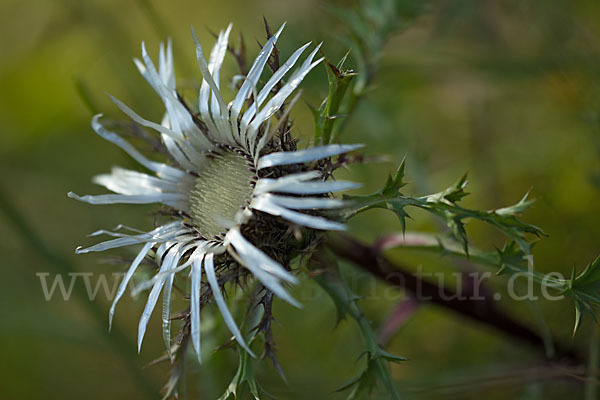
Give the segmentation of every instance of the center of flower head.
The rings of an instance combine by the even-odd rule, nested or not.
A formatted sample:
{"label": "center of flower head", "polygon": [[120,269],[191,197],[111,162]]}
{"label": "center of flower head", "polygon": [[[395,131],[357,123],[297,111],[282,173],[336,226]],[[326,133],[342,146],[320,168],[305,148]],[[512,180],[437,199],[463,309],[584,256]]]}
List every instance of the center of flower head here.
{"label": "center of flower head", "polygon": [[226,229],[225,227],[229,221],[235,221],[236,214],[250,203],[255,177],[248,157],[242,153],[239,154],[233,150],[228,149],[223,152],[214,156],[199,172],[190,195],[190,206],[192,221],[194,225],[205,239],[222,239]]}

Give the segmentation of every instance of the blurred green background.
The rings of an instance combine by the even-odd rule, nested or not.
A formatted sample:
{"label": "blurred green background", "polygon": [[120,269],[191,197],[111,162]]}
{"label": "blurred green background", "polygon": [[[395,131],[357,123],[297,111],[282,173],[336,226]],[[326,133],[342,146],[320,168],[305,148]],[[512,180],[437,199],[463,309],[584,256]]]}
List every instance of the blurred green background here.
{"label": "blurred green background", "polygon": [[[173,37],[178,82],[189,86],[200,79],[188,26],[194,25],[205,47],[213,46],[210,31],[217,31],[234,21],[234,39],[243,31],[250,58],[259,51],[255,40],[264,41],[263,14],[273,26],[289,22],[278,47],[285,56],[307,41],[324,42],[325,53],[335,61],[348,49],[335,38],[346,33],[343,24],[326,10],[329,3],[314,1],[232,1],[0,0],[0,191],[16,209],[8,209],[4,199],[0,223],[3,277],[0,283],[0,397],[7,399],[124,399],[147,398],[167,381],[167,364],[138,369],[163,353],[156,315],[140,356],[136,354],[134,335],[144,301],[124,299],[117,310],[116,326],[123,335],[107,333],[108,302],[101,293],[91,306],[81,299],[45,301],[37,272],[60,273],[70,264],[79,272],[110,273],[122,270],[118,265],[99,263],[107,254],[74,256],[75,246],[94,243],[85,234],[122,223],[144,229],[151,227],[153,207],[117,206],[94,207],[67,199],[66,192],[102,193],[89,179],[115,165],[135,165],[121,150],[95,136],[89,125],[91,114],[77,90],[88,92],[91,106],[111,117],[122,117],[103,92],[110,92],[149,119],[159,120],[163,113],[159,99],[139,75],[130,59],[140,56],[139,43],[145,40],[155,60],[159,42]],[[414,23],[392,35],[383,52],[373,89],[352,117],[342,140],[366,143],[368,155],[389,154],[390,163],[355,166],[343,174],[365,183],[362,194],[378,189],[405,154],[408,160],[409,193],[421,195],[439,191],[469,171],[471,195],[464,201],[469,207],[487,209],[513,204],[530,188],[537,201],[523,219],[544,229],[550,235],[535,246],[536,269],[569,273],[572,266],[583,267],[597,255],[600,245],[600,3],[592,0],[490,0],[486,1],[442,0],[432,2]],[[536,352],[497,333],[433,307],[423,307],[393,337],[387,350],[410,358],[410,362],[392,366],[393,378],[408,398],[444,399],[499,398],[579,398],[584,394],[581,381],[551,375]],[[305,279],[295,294],[306,305],[300,311],[276,302],[276,341],[288,384],[283,383],[266,360],[256,370],[267,392],[281,399],[345,398],[331,392],[355,375],[363,347],[355,322],[345,321],[336,328],[334,306],[315,284]],[[189,362],[186,398],[216,398],[222,393],[236,370],[236,354],[223,350],[199,367]],[[554,337],[586,354],[592,323],[588,320],[574,339],[570,337],[574,315],[570,301],[539,303]],[[377,328],[396,304],[381,297],[386,287],[353,275],[363,308]],[[401,228],[391,214],[377,211],[355,218],[350,232],[368,242]],[[452,271],[453,263],[448,259],[393,251],[389,256],[415,266]],[[319,67],[306,79],[304,98],[315,106],[327,93],[325,68]],[[475,222],[467,228],[475,244],[489,250],[502,245],[502,237]],[[308,142],[312,136],[312,120],[307,107],[300,103],[295,109],[296,134]],[[503,300],[500,306],[531,327],[539,329],[527,305]],[[437,232],[440,225],[426,215],[415,211],[407,229]],[[220,326],[204,340],[217,347],[225,336]],[[15,223],[20,215],[35,232],[25,236]],[[222,77],[227,80],[237,73],[230,57]],[[501,291],[506,279],[498,276],[489,283]],[[358,3],[337,1],[335,5],[355,9]],[[74,284],[84,290],[81,279]]]}

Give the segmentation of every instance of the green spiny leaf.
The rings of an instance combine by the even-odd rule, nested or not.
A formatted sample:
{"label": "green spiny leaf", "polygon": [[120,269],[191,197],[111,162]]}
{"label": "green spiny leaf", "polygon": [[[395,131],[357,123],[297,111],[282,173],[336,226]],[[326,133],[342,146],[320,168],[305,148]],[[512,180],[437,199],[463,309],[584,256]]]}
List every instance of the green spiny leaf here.
{"label": "green spiny leaf", "polygon": [[399,363],[404,362],[409,360],[406,357],[398,356],[390,353],[386,351],[380,347],[378,347],[377,357],[380,357],[388,361],[394,362],[395,363]]}
{"label": "green spiny leaf", "polygon": [[219,400],[228,400],[232,394],[235,400],[238,398],[238,391],[245,382],[247,384],[251,394],[255,400],[260,400],[257,383],[256,382],[252,365],[252,357],[244,350],[239,348],[239,361],[238,368],[234,377],[226,390]]}
{"label": "green spiny leaf", "polygon": [[575,278],[574,282],[574,286],[579,286],[596,285],[600,283],[600,255],[594,261],[587,265],[587,267]]}
{"label": "green spiny leaf", "polygon": [[575,319],[574,326],[572,334],[573,337],[576,333],[581,324],[582,317],[582,312],[581,307],[582,307],[581,303],[577,300],[575,300]]}
{"label": "green spiny leaf", "polygon": [[529,192],[527,192],[521,200],[516,204],[512,206],[502,208],[495,210],[495,213],[501,216],[513,216],[521,214],[536,201],[533,199],[528,200]]}
{"label": "green spiny leaf", "polygon": [[[338,311],[338,322],[340,314],[347,315],[354,319],[359,327],[364,340],[367,357],[365,366],[356,377],[336,390],[353,389],[348,398],[352,399],[364,392],[371,392],[379,381],[384,386],[392,399],[399,399],[399,395],[392,379],[387,365],[388,361],[397,362],[404,361],[404,358],[390,354],[384,350],[377,344],[377,340],[370,324],[363,315],[356,302],[357,297],[350,288],[339,270],[334,259],[326,262],[328,269],[315,277],[316,281],[331,297]],[[323,259],[319,263],[323,265]]]}
{"label": "green spiny leaf", "polygon": [[339,279],[332,278],[330,274],[337,272],[329,271],[318,275],[314,278],[317,282],[325,291],[333,301],[336,311],[336,325],[338,325],[341,321],[345,319],[349,311],[348,308],[348,303],[350,299],[344,289],[343,285]]}
{"label": "green spiny leaf", "polygon": [[389,175],[385,185],[381,191],[382,195],[391,196],[397,194],[401,188],[408,184],[404,182],[405,172],[406,158],[404,157],[394,175],[394,176]]}
{"label": "green spiny leaf", "polygon": [[574,336],[581,323],[584,313],[586,312],[596,319],[596,309],[600,307],[600,255],[593,262],[589,263],[583,271],[576,275],[574,271],[569,282],[569,287],[563,293],[574,296],[575,301],[575,321],[573,333]]}
{"label": "green spiny leaf", "polygon": [[333,64],[326,59],[325,66],[327,73],[329,85],[329,91],[328,96],[323,102],[317,115],[313,109],[313,114],[315,118],[315,143],[330,144],[332,137],[332,131],[334,127],[336,119],[342,116],[340,110],[348,89],[353,79],[357,74],[351,70],[344,70],[342,67],[347,57],[348,53],[338,62],[337,66]]}
{"label": "green spiny leaf", "polygon": [[465,220],[472,219],[479,220],[494,227],[517,244],[526,255],[531,255],[532,242],[527,240],[526,235],[530,234],[539,237],[546,234],[540,229],[521,220],[516,216],[531,204],[531,200],[527,200],[527,195],[520,200],[516,205],[496,210],[476,210],[464,208],[457,203],[468,194],[465,189],[468,182],[466,174],[454,184],[441,192],[420,197],[413,197],[405,195],[399,190],[407,184],[404,180],[405,172],[405,161],[403,160],[395,175],[389,177],[382,189],[372,194],[356,196],[350,195],[343,196],[345,199],[352,202],[354,206],[347,213],[345,217],[349,218],[361,212],[374,208],[390,209],[397,215],[400,220],[403,232],[408,215],[406,208],[410,206],[423,209],[439,217],[448,227],[456,239],[462,243],[464,250],[468,255],[468,239],[465,227]]}
{"label": "green spiny leaf", "polygon": [[450,204],[454,204],[461,200],[461,199],[469,194],[464,190],[468,184],[466,172],[457,182],[448,188],[441,192],[431,195],[423,197],[426,201],[434,203],[438,203],[442,202]]}

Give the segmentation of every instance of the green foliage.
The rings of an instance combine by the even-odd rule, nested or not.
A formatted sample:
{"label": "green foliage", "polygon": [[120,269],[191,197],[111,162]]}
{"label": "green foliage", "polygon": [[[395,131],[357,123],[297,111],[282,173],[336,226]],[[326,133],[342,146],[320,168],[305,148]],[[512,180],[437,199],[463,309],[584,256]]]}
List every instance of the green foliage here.
{"label": "green foliage", "polygon": [[461,257],[468,257],[471,262],[497,268],[496,275],[506,275],[510,276],[518,274],[522,277],[530,279],[537,284],[555,292],[557,296],[563,295],[574,298],[576,315],[573,333],[574,335],[580,325],[583,313],[589,313],[595,320],[597,310],[600,305],[600,256],[593,261],[578,275],[573,268],[571,277],[567,279],[556,273],[549,273],[545,274],[532,269],[531,256],[527,254],[513,241],[508,241],[504,247],[493,252],[486,252],[476,248],[471,248],[468,254],[464,249],[454,238],[447,238],[425,234],[403,233],[403,239],[398,242],[402,247],[430,251],[440,254]]}
{"label": "green foliage", "polygon": [[573,334],[574,335],[581,323],[583,314],[588,313],[596,320],[596,311],[600,304],[600,255],[580,273],[576,274],[574,268],[571,280],[569,282],[569,287],[563,292],[573,297],[575,302],[575,307],[576,313],[575,324]]}
{"label": "green foliage", "polygon": [[600,256],[586,267],[580,274],[576,275],[574,268],[571,279],[562,279],[559,274],[553,273],[544,274],[534,270],[529,262],[531,258],[517,247],[514,242],[507,242],[503,249],[497,249],[497,255],[478,252],[477,257],[471,257],[475,261],[479,261],[488,264],[499,266],[498,274],[518,274],[529,277],[535,282],[562,295],[574,298],[576,315],[573,336],[580,325],[582,312],[587,312],[595,319],[595,311],[600,304]]}
{"label": "green foliage", "polygon": [[[355,108],[359,100],[367,94],[378,67],[378,62],[383,50],[384,45],[392,34],[408,26],[422,11],[428,1],[416,2],[405,0],[367,0],[360,3],[360,7],[352,10],[341,7],[329,7],[332,14],[339,18],[348,31],[347,34],[338,38],[349,50],[336,66],[327,61],[325,65],[327,70],[329,89],[328,97],[324,100],[319,108],[312,110],[315,120],[315,143],[321,143],[325,144],[338,141],[341,132],[348,118],[336,123],[337,119],[350,116]],[[343,65],[349,54],[352,54],[357,66],[358,73],[352,70],[344,70]]]}
{"label": "green foliage", "polygon": [[312,110],[315,120],[315,143],[328,144],[332,141],[332,130],[337,119],[344,116],[339,114],[341,106],[347,91],[353,79],[357,74],[351,70],[344,70],[343,65],[347,57],[348,52],[335,67],[326,59],[325,66],[327,72],[329,89],[328,96],[323,102],[319,108]]}
{"label": "green foliage", "polygon": [[[92,394],[103,398],[131,392],[133,397],[154,398],[158,391],[155,380],[163,371],[139,368],[141,360],[125,334],[135,327],[133,318],[123,318],[108,336],[97,337],[106,325],[106,308],[103,303],[89,302],[78,284],[73,291],[96,324],[81,324],[81,313],[72,313],[73,305],[61,302],[45,303],[39,297],[39,287],[26,284],[37,267],[66,274],[93,267],[94,261],[69,258],[74,238],[96,227],[98,219],[113,225],[112,215],[63,206],[64,188],[88,182],[88,174],[103,171],[108,158],[116,164],[127,160],[90,133],[88,112],[107,107],[106,99],[89,95],[105,90],[122,92],[124,98],[146,110],[157,110],[157,99],[141,89],[141,79],[128,60],[139,52],[139,41],[144,37],[152,48],[169,36],[175,36],[176,65],[181,77],[198,78],[192,54],[188,54],[188,23],[164,24],[165,20],[187,21],[217,29],[224,15],[246,32],[260,13],[253,4],[191,3],[176,9],[166,3],[138,0],[129,8],[113,2],[49,2],[42,12],[19,15],[20,10],[6,1],[5,10],[5,36],[16,38],[7,43],[2,69],[3,96],[4,153],[6,190],[21,207],[5,207],[5,231],[5,269],[8,273],[3,312],[6,325],[4,347],[6,396],[24,398],[86,397],[91,380],[110,383]],[[502,176],[516,186],[534,183],[557,213],[543,216],[544,229],[554,233],[555,245],[541,249],[544,257],[556,259],[557,269],[568,264],[568,249],[577,242],[577,252],[591,251],[598,224],[597,202],[593,202],[600,184],[597,159],[589,159],[590,148],[598,147],[598,132],[590,136],[585,121],[591,110],[597,115],[597,45],[588,33],[598,30],[598,7],[588,0],[575,7],[569,2],[508,2],[499,8],[460,2],[440,2],[402,45],[386,47],[386,64],[395,71],[380,82],[373,81],[386,40],[413,19],[426,2],[410,0],[361,0],[355,9],[345,5],[335,11],[349,31],[341,40],[352,51],[345,65],[357,72],[345,89],[327,64],[328,77],[336,77],[328,111],[320,114],[319,139],[327,134],[331,143],[339,140],[342,128],[352,117],[356,104],[378,84],[383,88],[372,97],[410,115],[370,120],[370,135],[363,140],[368,146],[385,140],[386,123],[400,124],[405,132],[422,132],[418,148],[409,148],[412,155],[426,152],[431,159],[476,160],[497,153],[491,163],[482,164],[482,172],[491,176],[491,186],[506,183],[494,175],[494,161],[499,162]],[[598,304],[598,259],[562,282],[527,268],[522,247],[512,240],[495,252],[483,253],[469,245],[469,259],[498,269],[501,274],[527,273],[546,287],[573,297],[577,309],[576,328],[588,313],[593,316]],[[466,375],[474,387],[489,378],[472,374],[473,360],[494,368],[495,360],[481,358],[485,351],[475,341],[444,348],[443,358],[431,358],[411,367],[411,380],[403,383],[402,390],[422,378],[422,392],[436,385],[443,369],[452,371],[451,385],[457,392],[466,389],[458,380]],[[448,123],[447,116],[430,110],[451,105],[435,96],[446,84],[461,88],[460,94],[470,98],[468,118],[483,118],[489,129],[468,139],[482,140],[494,153],[485,153],[462,143],[464,123],[449,126],[441,138],[434,128]],[[432,251],[465,256],[466,229],[451,218],[465,188],[461,186],[435,198],[432,208],[442,210],[442,218],[456,224],[452,229],[455,236],[465,235],[463,243],[433,240]],[[445,314],[434,321],[445,329],[435,333],[427,326],[414,326],[416,335],[402,335],[395,343],[400,350],[408,343],[416,354],[442,336],[463,333]],[[348,386],[357,396],[385,377],[384,355],[372,361],[365,352],[365,368]],[[258,392],[252,369],[257,361],[240,357],[240,364],[228,393],[245,399],[243,391]],[[399,196],[401,179],[392,178],[383,208],[393,209],[403,226],[415,198]],[[285,329],[302,331],[300,340],[315,344],[314,333],[282,312]],[[357,299],[351,293],[347,296],[333,296],[339,316],[348,318]],[[526,199],[513,206],[495,210],[493,217],[516,218],[532,201]],[[223,361],[206,372],[216,390],[222,390],[220,378],[230,373]],[[77,102],[64,75],[73,65],[80,66],[74,86],[87,110]],[[492,93],[493,110],[481,117],[476,109],[488,105],[488,96],[473,96],[474,85]],[[306,27],[305,13],[295,13],[289,17],[288,30]],[[561,398],[561,394],[542,384],[533,383],[543,397]],[[123,379],[115,379],[110,364],[125,364]],[[147,218],[128,211],[130,225],[147,223]],[[203,385],[201,397],[216,398],[210,385]],[[338,357],[333,350],[312,363],[317,371],[323,357]],[[321,15],[311,16],[315,25],[328,26]],[[116,350],[112,352],[93,350],[104,342]],[[386,87],[402,90],[386,99]],[[73,327],[94,326],[82,335]],[[594,388],[598,378],[591,374],[586,381]],[[579,176],[590,176],[591,191]],[[32,381],[33,370],[47,371]],[[60,371],[53,367],[57,358],[63,360]],[[519,131],[519,146],[514,146],[514,132]],[[328,383],[333,377],[325,373],[320,381]],[[465,111],[461,106],[451,117],[460,116]],[[315,394],[326,388],[315,382]],[[517,148],[531,148],[524,157]],[[398,131],[399,141],[411,138]],[[20,29],[32,24],[40,29]],[[68,381],[74,373],[82,379]],[[544,132],[540,141],[534,132]],[[140,10],[148,22],[140,21]],[[398,149],[390,142],[389,152]],[[200,380],[188,379],[190,386]],[[147,116],[160,119],[161,113]],[[296,351],[282,348],[283,354]],[[311,364],[296,367],[310,369]]]}
{"label": "green foliage", "polygon": [[239,356],[239,361],[238,368],[234,377],[224,393],[218,400],[227,400],[233,395],[234,400],[238,398],[238,393],[242,388],[244,384],[247,384],[249,390],[252,396],[255,400],[259,400],[260,398],[258,390],[258,385],[255,379],[254,375],[252,357],[247,352],[240,348],[238,352]]}
{"label": "green foliage", "polygon": [[400,399],[399,394],[392,379],[387,362],[402,362],[408,359],[391,354],[380,347],[370,324],[360,310],[356,302],[358,298],[352,291],[345,280],[334,260],[330,260],[326,270],[316,276],[315,280],[330,297],[336,306],[338,322],[348,316],[354,320],[358,325],[365,343],[365,350],[363,355],[365,359],[364,365],[356,377],[337,389],[337,391],[352,389],[348,399],[354,399],[363,393],[369,393],[380,383],[392,399]]}
{"label": "green foliage", "polygon": [[358,66],[357,70],[361,73],[353,87],[353,95],[358,96],[364,95],[377,70],[379,58],[390,35],[408,26],[421,13],[429,1],[392,0],[367,0],[360,3],[360,8],[353,10],[336,6],[331,8],[332,13],[338,17],[346,27],[349,32],[343,37],[339,38],[345,45],[352,49],[353,54]]}
{"label": "green foliage", "polygon": [[526,255],[530,255],[532,243],[526,239],[526,234],[531,234],[537,237],[545,235],[541,229],[522,221],[517,217],[533,202],[527,199],[527,194],[515,205],[494,210],[476,210],[465,208],[458,204],[468,194],[465,190],[467,184],[466,175],[449,188],[434,194],[418,197],[407,196],[400,190],[407,184],[404,180],[405,170],[405,161],[403,161],[393,177],[389,176],[383,188],[371,195],[344,195],[345,200],[353,202],[352,210],[348,212],[347,217],[349,218],[359,213],[375,208],[389,209],[397,215],[404,232],[408,215],[406,208],[410,206],[423,209],[437,216],[447,225],[454,237],[463,244],[464,251],[468,254],[469,249],[467,234],[465,228],[465,220],[473,219],[485,222],[491,225],[518,244]]}

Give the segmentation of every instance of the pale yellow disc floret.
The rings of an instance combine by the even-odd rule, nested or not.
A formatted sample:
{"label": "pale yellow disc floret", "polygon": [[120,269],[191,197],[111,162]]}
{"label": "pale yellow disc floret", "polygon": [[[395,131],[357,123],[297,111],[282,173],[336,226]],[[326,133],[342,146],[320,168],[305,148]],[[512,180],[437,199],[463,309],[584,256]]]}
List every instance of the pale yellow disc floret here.
{"label": "pale yellow disc floret", "polygon": [[249,204],[252,195],[254,174],[250,169],[249,159],[232,151],[227,151],[223,154],[217,155],[199,172],[190,195],[190,206],[192,221],[194,225],[205,239],[212,239],[216,237],[221,237],[226,230],[224,226],[229,221],[235,221],[236,214]]}

